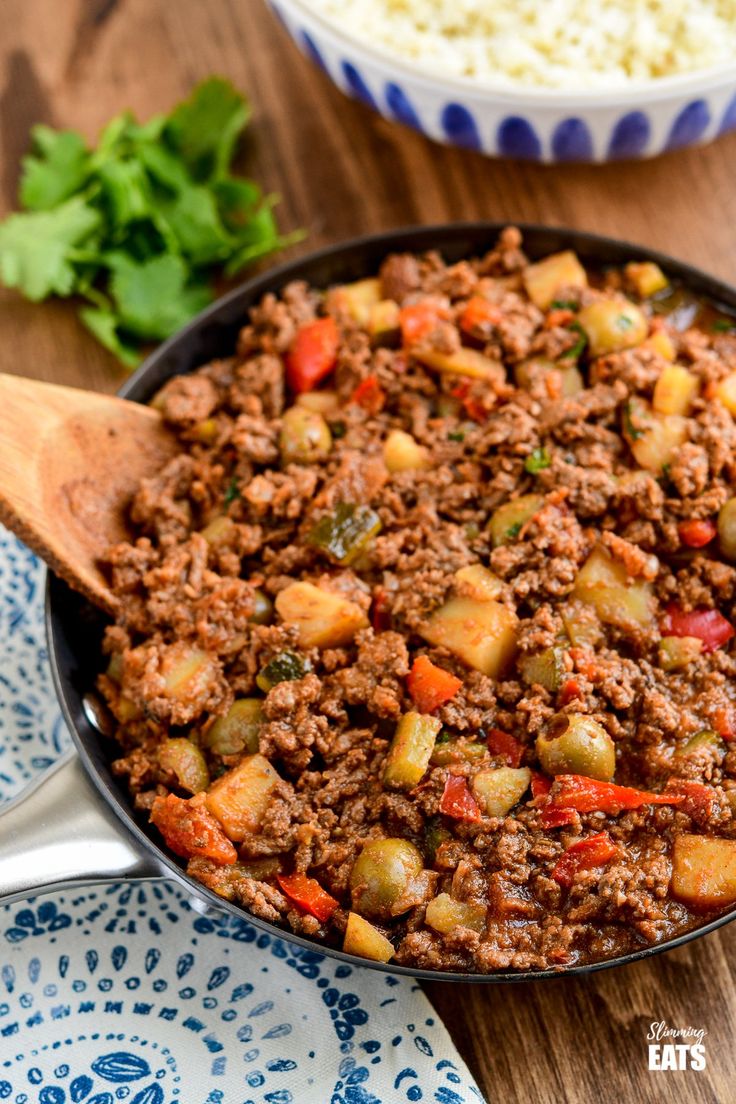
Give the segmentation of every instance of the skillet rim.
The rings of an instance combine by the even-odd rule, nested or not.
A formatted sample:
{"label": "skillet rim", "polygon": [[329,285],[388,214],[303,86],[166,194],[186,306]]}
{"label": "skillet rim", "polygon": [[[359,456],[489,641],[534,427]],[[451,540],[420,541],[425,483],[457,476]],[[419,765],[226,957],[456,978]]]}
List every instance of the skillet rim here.
{"label": "skillet rim", "polygon": [[[710,934],[736,918],[736,908],[664,942],[604,960],[545,970],[499,971],[486,974],[431,970],[374,962],[309,939],[254,916],[241,906],[225,900],[186,874],[175,858],[145,832],[129,807],[130,801],[103,762],[104,741],[83,715],[82,692],[74,687],[73,653],[65,626],[64,606],[70,602],[88,610],[90,605],[47,571],[45,598],[46,636],[54,685],[66,722],[82,763],[100,798],[113,809],[140,852],[151,859],[159,877],[171,877],[196,898],[220,912],[227,912],[271,936],[350,965],[423,980],[483,984],[517,983],[568,978],[634,963]],[[489,248],[508,223],[482,220],[402,227],[349,239],[286,261],[254,276],[219,298],[153,352],[118,391],[119,396],[145,402],[175,371],[177,355],[204,335],[206,344],[241,324],[247,309],[266,292],[279,290],[290,278],[312,280],[311,270],[324,270],[331,274],[318,281],[322,286],[337,279],[359,279],[391,251],[460,250],[458,258]],[[567,248],[575,250],[583,260],[603,266],[633,259],[653,261],[688,288],[736,315],[736,288],[691,265],[659,251],[611,237],[560,226],[518,222],[525,248],[533,257]],[[188,365],[187,372],[219,354],[211,351]]]}

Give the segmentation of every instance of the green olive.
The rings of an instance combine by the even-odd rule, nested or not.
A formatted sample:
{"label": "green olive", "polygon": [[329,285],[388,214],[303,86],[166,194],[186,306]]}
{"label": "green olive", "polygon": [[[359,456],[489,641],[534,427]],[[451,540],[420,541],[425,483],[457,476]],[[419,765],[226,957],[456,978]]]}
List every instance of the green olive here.
{"label": "green olive", "polygon": [[389,920],[393,914],[393,907],[402,895],[423,870],[423,859],[418,849],[409,841],[395,838],[367,842],[353,866],[350,879],[353,909],[363,916]]}
{"label": "green olive", "polygon": [[207,788],[210,780],[208,768],[201,750],[187,738],[174,738],[163,741],[159,749],[159,764],[164,770],[172,772],[176,776],[179,787],[193,794],[199,793]]}
{"label": "green olive", "polygon": [[579,313],[578,320],[588,339],[590,356],[597,356],[633,347],[639,344],[646,338],[648,331],[647,320],[640,308],[623,297],[617,297],[610,299],[601,299],[590,304]]}
{"label": "green olive", "polygon": [[615,744],[603,727],[590,717],[582,714],[559,714],[552,719],[546,733],[538,736],[536,743],[537,754],[543,770],[550,775],[571,773],[582,775],[602,781],[611,781],[615,770]]}
{"label": "green olive", "polygon": [[225,715],[216,719],[207,732],[204,738],[207,747],[216,754],[224,756],[243,753],[253,754],[259,751],[259,732],[264,720],[262,699],[254,698],[237,699]]}
{"label": "green olive", "polygon": [[730,560],[736,560],[736,497],[731,497],[724,504],[719,511],[717,523],[720,547],[725,557]]}
{"label": "green olive", "polygon": [[260,588],[254,589],[254,610],[249,619],[253,623],[260,625],[268,624],[273,620],[274,605],[270,597]]}
{"label": "green olive", "polygon": [[279,443],[282,461],[286,465],[292,463],[311,463],[324,459],[329,453],[333,442],[329,426],[321,414],[299,406],[293,406],[283,414]]}

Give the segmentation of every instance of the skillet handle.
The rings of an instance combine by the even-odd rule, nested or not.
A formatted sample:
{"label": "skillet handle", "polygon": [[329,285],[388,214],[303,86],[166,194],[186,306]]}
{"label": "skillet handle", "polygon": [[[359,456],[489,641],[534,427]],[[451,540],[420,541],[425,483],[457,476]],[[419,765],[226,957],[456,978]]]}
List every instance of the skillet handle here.
{"label": "skillet handle", "polygon": [[72,749],[27,789],[0,811],[0,904],[45,892],[62,884],[81,886],[100,881],[161,878],[162,870],[102,800],[87,777],[76,752]]}

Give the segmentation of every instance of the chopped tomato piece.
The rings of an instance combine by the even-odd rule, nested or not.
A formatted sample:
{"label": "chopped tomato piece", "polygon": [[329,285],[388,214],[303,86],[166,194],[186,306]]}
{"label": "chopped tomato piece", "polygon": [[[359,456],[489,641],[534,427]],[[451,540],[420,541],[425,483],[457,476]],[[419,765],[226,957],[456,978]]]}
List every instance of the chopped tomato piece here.
{"label": "chopped tomato piece", "polygon": [[386,396],[376,376],[371,375],[367,377],[355,388],[350,401],[356,403],[373,415],[378,414],[385,404]]}
{"label": "chopped tomato piece", "polygon": [[588,812],[599,811],[616,814],[624,810],[635,809],[647,804],[679,804],[684,800],[681,795],[669,793],[658,794],[596,780],[582,775],[567,774],[557,776],[550,797],[551,805],[558,808],[574,809],[579,812]]}
{"label": "chopped tomato piece", "polygon": [[553,781],[538,771],[532,771],[531,790],[533,799],[545,796],[549,794]]}
{"label": "chopped tomato piece", "polygon": [[560,691],[560,704],[564,706],[572,700],[576,698],[583,698],[584,694],[577,680],[570,678],[564,682]]}
{"label": "chopped tomato piece", "polygon": [[338,907],[339,902],[324,890],[317,880],[309,877],[302,873],[294,873],[290,875],[277,874],[276,878],[283,893],[302,909],[324,923],[329,919]]}
{"label": "chopped tomato piece", "polygon": [[418,344],[435,329],[440,319],[440,315],[437,307],[430,303],[417,303],[401,308],[399,318],[402,340],[402,344],[406,347]]}
{"label": "chopped tomato piece", "polygon": [[718,735],[728,742],[736,740],[736,708],[732,705],[716,707],[711,718],[711,722]]}
{"label": "chopped tomato piece", "polygon": [[298,331],[286,356],[286,381],[293,392],[300,393],[310,391],[334,369],[339,343],[339,335],[336,322],[330,315],[304,325]]}
{"label": "chopped tomato piece", "polygon": [[379,588],[374,593],[373,604],[371,612],[371,623],[375,632],[387,631],[391,629],[392,621],[389,602],[389,596],[385,589]]}
{"label": "chopped tomato piece", "polygon": [[451,390],[451,395],[460,401],[468,417],[480,424],[484,423],[487,419],[489,412],[480,400],[476,398],[470,393],[471,389],[471,385],[467,382],[463,382]]}
{"label": "chopped tomato piece", "polygon": [[568,808],[557,808],[546,806],[540,810],[540,821],[541,827],[545,829],[554,828],[570,825],[575,823],[577,819],[577,815],[574,809]]}
{"label": "chopped tomato piece", "polygon": [[736,632],[734,628],[717,609],[698,609],[688,612],[682,610],[674,604],[670,604],[667,608],[660,627],[663,635],[696,637],[703,641],[703,651],[707,653],[715,650],[732,638]]}
{"label": "chopped tomato piece", "polygon": [[717,525],[712,519],[692,519],[679,523],[678,528],[679,537],[685,545],[695,548],[703,547],[712,541],[717,534]]}
{"label": "chopped tomato piece", "polygon": [[233,844],[227,837],[217,819],[196,799],[183,799],[173,794],[163,797],[159,796],[154,800],[150,818],[163,837],[168,847],[178,855],[187,859],[199,856],[223,865],[231,865],[237,861],[237,852]]}
{"label": "chopped tomato piece", "polygon": [[504,757],[508,765],[514,768],[519,768],[523,754],[523,746],[511,735],[499,729],[490,729],[487,739],[487,746],[492,753]]}
{"label": "chopped tomato piece", "polygon": [[666,785],[666,792],[682,796],[680,808],[695,820],[710,818],[716,805],[716,795],[712,787],[698,782],[682,779],[671,779]]}
{"label": "chopped tomato piece", "polygon": [[480,809],[474,797],[468,788],[465,777],[458,775],[448,775],[439,808],[441,813],[452,818],[463,820],[477,821],[481,819]]}
{"label": "chopped tomato piece", "polygon": [[503,315],[500,309],[481,296],[473,296],[467,303],[459,319],[459,328],[465,332],[471,334],[478,332],[484,335],[494,326],[502,320]]}
{"label": "chopped tomato piece", "polygon": [[433,664],[427,657],[422,655],[416,658],[407,678],[407,687],[412,700],[420,713],[430,713],[453,698],[462,685],[462,680],[444,669]]}
{"label": "chopped tomato piece", "polygon": [[575,876],[579,871],[594,869],[605,865],[617,854],[618,849],[611,839],[608,833],[604,831],[579,841],[569,847],[558,860],[552,871],[552,878],[562,886],[569,888],[572,884]]}
{"label": "chopped tomato piece", "polygon": [[552,329],[558,327],[566,327],[574,319],[575,315],[572,310],[565,308],[559,308],[550,311],[547,315],[544,324],[544,329]]}

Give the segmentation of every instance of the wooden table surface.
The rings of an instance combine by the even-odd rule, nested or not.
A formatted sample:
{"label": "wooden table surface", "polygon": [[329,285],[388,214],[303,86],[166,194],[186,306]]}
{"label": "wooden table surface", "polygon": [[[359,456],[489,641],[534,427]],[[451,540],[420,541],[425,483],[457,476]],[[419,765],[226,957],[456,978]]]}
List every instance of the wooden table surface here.
{"label": "wooden table surface", "polygon": [[[38,121],[81,129],[91,140],[108,117],[127,106],[143,117],[168,108],[204,76],[221,72],[250,94],[255,116],[241,159],[241,167],[283,197],[280,212],[283,228],[306,227],[309,236],[294,254],[357,234],[406,224],[480,218],[536,221],[598,231],[658,248],[736,281],[736,134],[709,147],[667,156],[654,162],[606,167],[545,167],[487,160],[476,154],[442,148],[409,131],[383,121],[339,93],[301,57],[259,0],[2,0],[0,46],[0,206],[3,213],[14,205],[20,159],[26,149],[29,126]],[[669,1100],[725,1104],[736,1100],[735,998],[736,930],[735,926],[642,964],[574,979],[503,987],[430,985],[426,989],[489,1100],[495,1102],[639,1104]],[[78,324],[69,304],[28,305],[13,293],[0,292],[0,370],[111,391],[122,383],[122,371]],[[706,1071],[647,1072],[647,1030],[655,1021],[706,1029]]]}

